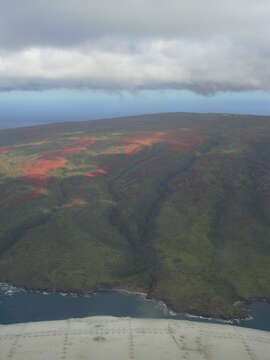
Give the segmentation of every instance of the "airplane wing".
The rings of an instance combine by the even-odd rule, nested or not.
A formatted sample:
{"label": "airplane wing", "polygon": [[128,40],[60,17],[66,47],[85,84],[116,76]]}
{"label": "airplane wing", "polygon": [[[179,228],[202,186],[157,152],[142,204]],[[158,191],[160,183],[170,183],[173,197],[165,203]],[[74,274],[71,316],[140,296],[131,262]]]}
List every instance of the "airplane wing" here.
{"label": "airplane wing", "polygon": [[236,360],[270,360],[270,332],[243,328],[230,325],[203,323],[182,320],[121,318],[113,317],[91,317],[87,318],[6,325],[0,325],[0,360],[83,360],[137,360]]}

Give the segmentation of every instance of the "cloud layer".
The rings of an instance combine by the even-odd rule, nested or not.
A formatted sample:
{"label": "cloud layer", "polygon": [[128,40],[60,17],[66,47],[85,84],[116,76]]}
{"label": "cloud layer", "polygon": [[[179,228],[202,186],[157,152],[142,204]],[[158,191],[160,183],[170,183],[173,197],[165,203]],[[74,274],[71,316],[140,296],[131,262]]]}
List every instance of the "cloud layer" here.
{"label": "cloud layer", "polygon": [[269,23],[270,7],[270,0],[230,0],[178,1],[150,0],[146,2],[141,0],[90,0],[56,0],[52,2],[45,0],[0,0],[1,9],[0,22],[0,90],[57,88],[62,87],[112,90],[169,89],[188,89],[199,93],[210,94],[219,91],[270,90],[270,50],[269,45],[270,27]]}

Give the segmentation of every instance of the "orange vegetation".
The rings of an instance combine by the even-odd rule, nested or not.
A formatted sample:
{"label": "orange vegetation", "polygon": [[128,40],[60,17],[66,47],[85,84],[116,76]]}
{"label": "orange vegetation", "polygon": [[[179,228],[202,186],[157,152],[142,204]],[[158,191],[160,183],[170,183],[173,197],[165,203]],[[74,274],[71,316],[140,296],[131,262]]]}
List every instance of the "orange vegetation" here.
{"label": "orange vegetation", "polygon": [[163,142],[167,142],[169,147],[172,151],[181,152],[186,152],[194,147],[199,145],[205,141],[205,137],[197,133],[193,132],[156,132],[149,136],[149,134],[143,133],[136,133],[137,137],[128,136],[124,136],[120,138],[115,138],[114,141],[121,141],[128,144],[126,145],[122,145],[121,148],[124,149],[125,154],[134,154],[142,150],[146,147],[149,147],[156,143]]}
{"label": "orange vegetation", "polygon": [[107,174],[107,170],[103,169],[98,169],[93,171],[92,171],[85,174],[84,175],[84,176],[92,178],[99,176],[105,175]]}
{"label": "orange vegetation", "polygon": [[[29,161],[24,168],[17,168],[10,170],[11,174],[13,172],[22,171],[22,179],[25,183],[34,187],[34,190],[30,192],[25,194],[15,201],[14,204],[17,204],[30,198],[32,198],[42,193],[46,189],[48,182],[49,177],[50,179],[49,171],[61,168],[65,166],[67,162],[66,156],[75,154],[87,149],[89,145],[95,144],[96,138],[94,137],[85,137],[78,140],[71,146],[67,146],[59,150],[44,153],[40,159],[36,160]],[[87,174],[85,176],[92,177],[99,176],[105,174],[107,171],[100,169]]]}
{"label": "orange vegetation", "polygon": [[134,154],[142,150],[146,147],[161,142],[167,142],[171,150],[179,152],[184,152],[188,151],[194,147],[199,145],[204,142],[205,138],[199,134],[190,132],[186,133],[171,133],[159,131],[154,133],[150,136],[146,136],[146,134],[137,134],[137,137],[128,136],[124,136],[120,138],[120,140],[129,144],[121,146],[127,155]]}
{"label": "orange vegetation", "polygon": [[60,168],[64,166],[67,161],[65,158],[59,157],[54,158],[56,159],[41,159],[34,163],[28,163],[25,168],[24,167],[23,173],[25,177],[44,178],[48,178],[47,172],[51,170]]}
{"label": "orange vegetation", "polygon": [[121,140],[126,143],[128,143],[128,145],[126,145],[122,146],[126,154],[130,155],[142,150],[144,147],[151,146],[156,143],[158,143],[164,141],[164,137],[168,134],[165,132],[154,132],[151,137],[143,137],[141,134],[142,138],[138,138],[126,136],[127,137],[121,137]]}
{"label": "orange vegetation", "polygon": [[87,205],[87,202],[81,198],[77,198],[73,200],[71,204],[71,206],[75,205],[76,206],[83,206]]}
{"label": "orange vegetation", "polygon": [[49,177],[48,172],[51,170],[59,168],[64,166],[66,162],[66,159],[59,157],[53,160],[44,159],[40,159],[37,161],[29,162],[22,171],[23,171],[23,177],[20,179],[25,183],[34,187],[34,190],[24,194],[13,202],[13,205],[15,205],[32,198],[37,196],[43,193],[47,186]]}
{"label": "orange vegetation", "polygon": [[143,146],[142,146],[138,144],[128,144],[130,145],[126,145],[122,147],[124,150],[126,155],[127,154],[133,154],[141,150],[142,150]]}

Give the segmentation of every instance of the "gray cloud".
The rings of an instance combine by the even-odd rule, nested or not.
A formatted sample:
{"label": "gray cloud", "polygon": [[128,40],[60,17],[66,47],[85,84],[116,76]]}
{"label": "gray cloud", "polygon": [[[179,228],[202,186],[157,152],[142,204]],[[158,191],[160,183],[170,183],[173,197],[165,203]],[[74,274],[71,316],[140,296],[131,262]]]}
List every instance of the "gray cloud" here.
{"label": "gray cloud", "polygon": [[270,90],[269,49],[270,24],[269,26],[270,4],[269,0],[229,0],[225,1],[211,0],[191,0],[187,1],[173,0],[166,2],[162,0],[113,0],[53,0],[0,0],[1,9],[0,22],[0,90],[57,88],[68,87],[115,90],[162,89],[166,88],[187,89],[200,93],[209,94],[221,91]]}

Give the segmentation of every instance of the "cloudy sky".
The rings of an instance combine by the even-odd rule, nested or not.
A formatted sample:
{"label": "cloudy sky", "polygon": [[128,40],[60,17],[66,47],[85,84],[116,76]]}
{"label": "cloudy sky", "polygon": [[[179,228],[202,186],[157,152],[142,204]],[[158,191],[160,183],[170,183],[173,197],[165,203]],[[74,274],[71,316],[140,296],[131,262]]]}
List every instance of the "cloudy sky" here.
{"label": "cloudy sky", "polygon": [[[43,109],[53,103],[52,109],[58,114],[68,99],[69,104],[74,102],[74,109],[84,108],[89,110],[81,117],[90,116],[96,117],[122,115],[136,112],[181,111],[206,111],[270,113],[269,93],[270,89],[270,0],[167,0],[4,0],[0,0],[0,113],[9,120],[12,116],[12,107],[23,114],[30,105]],[[207,106],[203,110],[201,105],[204,99]],[[109,105],[104,114],[104,101]],[[249,107],[253,101],[254,108]]]}

